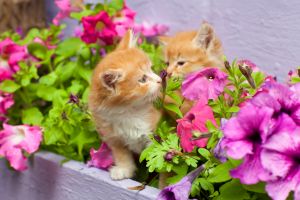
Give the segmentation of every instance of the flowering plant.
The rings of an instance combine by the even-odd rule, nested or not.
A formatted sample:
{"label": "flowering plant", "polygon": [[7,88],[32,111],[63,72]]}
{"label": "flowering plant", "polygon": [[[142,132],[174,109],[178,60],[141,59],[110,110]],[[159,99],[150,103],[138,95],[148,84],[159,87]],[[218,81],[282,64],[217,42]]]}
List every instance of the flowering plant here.
{"label": "flowering plant", "polygon": [[[52,151],[63,155],[68,159],[87,161],[90,156],[91,149],[98,149],[100,142],[89,112],[87,108],[87,100],[91,76],[93,69],[102,57],[113,49],[127,29],[131,28],[140,33],[140,45],[152,58],[156,58],[155,66],[157,71],[161,65],[157,58],[159,54],[160,48],[148,42],[148,38],[163,33],[167,30],[167,26],[155,24],[145,26],[135,22],[135,12],[128,7],[122,0],[114,0],[104,3],[92,4],[84,4],[82,0],[55,0],[55,3],[60,10],[53,20],[53,25],[43,30],[32,29],[26,34],[10,31],[3,33],[0,37],[0,118],[1,122],[0,141],[0,156],[6,158],[9,162],[11,167],[21,171],[27,168],[27,158],[40,148]],[[65,25],[61,25],[64,18],[71,18],[79,22],[79,26],[74,29],[74,36],[66,38],[62,36]]]}
{"label": "flowering plant", "polygon": [[[40,148],[59,153],[69,159],[88,161],[88,165],[100,168],[108,168],[114,162],[106,145],[101,146],[87,107],[87,99],[92,71],[101,58],[114,49],[115,45],[129,28],[140,34],[139,45],[152,59],[153,70],[162,76],[162,98],[155,102],[156,108],[166,111],[151,138],[152,144],[145,149],[140,156],[140,166],[136,178],[152,186],[158,186],[156,173],[168,173],[167,186],[157,198],[182,200],[191,197],[201,199],[271,199],[281,200],[287,198],[293,190],[295,199],[299,199],[299,190],[300,164],[299,160],[300,139],[299,135],[300,117],[300,84],[299,71],[289,73],[289,79],[286,85],[276,82],[276,79],[260,71],[256,65],[247,60],[234,61],[230,64],[224,57],[225,69],[215,66],[210,66],[181,78],[175,77],[167,78],[162,59],[161,47],[155,43],[152,36],[162,34],[167,30],[167,26],[145,22],[138,25],[135,21],[135,13],[121,0],[112,0],[108,2],[95,4],[84,4],[82,0],[54,0],[60,10],[48,29],[32,29],[26,34],[7,32],[0,36],[0,120],[2,128],[0,132],[0,156],[6,158],[13,169],[22,171],[28,168],[27,158]],[[65,25],[61,25],[64,18],[71,18],[78,21],[79,25],[74,31],[74,37],[62,38]],[[171,98],[173,103],[166,103],[165,98]],[[191,106],[184,114],[182,107]]]}

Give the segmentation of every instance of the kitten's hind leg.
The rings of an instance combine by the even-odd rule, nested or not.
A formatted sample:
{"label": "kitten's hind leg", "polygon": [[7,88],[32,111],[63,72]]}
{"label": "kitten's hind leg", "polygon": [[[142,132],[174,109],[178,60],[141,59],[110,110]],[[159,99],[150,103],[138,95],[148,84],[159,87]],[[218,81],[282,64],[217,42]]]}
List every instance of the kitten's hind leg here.
{"label": "kitten's hind leg", "polygon": [[122,142],[114,140],[109,140],[111,141],[106,141],[112,152],[115,164],[114,166],[110,168],[110,175],[113,180],[119,180],[127,178],[132,178],[134,175],[136,168],[134,160],[132,153]]}

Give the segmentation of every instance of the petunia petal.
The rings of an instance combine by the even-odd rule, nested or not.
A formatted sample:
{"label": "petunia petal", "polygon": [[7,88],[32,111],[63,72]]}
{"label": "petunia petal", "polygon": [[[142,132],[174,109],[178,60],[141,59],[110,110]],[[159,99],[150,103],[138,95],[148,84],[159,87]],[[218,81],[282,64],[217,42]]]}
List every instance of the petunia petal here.
{"label": "petunia petal", "polygon": [[224,148],[226,151],[227,155],[235,159],[241,159],[248,154],[252,154],[253,152],[253,144],[250,142],[246,140],[236,140],[234,141],[224,138],[221,144],[222,148]]}
{"label": "petunia petal", "polygon": [[242,164],[235,169],[231,171],[231,176],[234,178],[239,178],[242,183],[245,184],[255,184],[259,182],[260,181],[266,181],[272,179],[271,173],[269,172],[262,166],[260,156],[261,149],[258,146],[253,155],[246,155]]}
{"label": "petunia petal", "polygon": [[285,177],[288,173],[291,168],[292,168],[294,163],[291,157],[288,156],[283,154],[276,151],[273,151],[265,149],[263,151],[262,149],[261,156],[262,166],[269,171],[275,176],[281,177]]}

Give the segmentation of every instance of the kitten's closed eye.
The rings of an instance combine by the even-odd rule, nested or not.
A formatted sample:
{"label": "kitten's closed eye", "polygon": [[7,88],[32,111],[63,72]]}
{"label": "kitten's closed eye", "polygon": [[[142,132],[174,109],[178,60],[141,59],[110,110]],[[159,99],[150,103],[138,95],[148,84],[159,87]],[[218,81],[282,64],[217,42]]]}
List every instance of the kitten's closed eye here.
{"label": "kitten's closed eye", "polygon": [[147,80],[147,76],[145,75],[144,74],[142,78],[138,80],[140,83],[145,83]]}
{"label": "kitten's closed eye", "polygon": [[168,66],[169,66],[170,63],[169,62],[165,62],[165,65]]}

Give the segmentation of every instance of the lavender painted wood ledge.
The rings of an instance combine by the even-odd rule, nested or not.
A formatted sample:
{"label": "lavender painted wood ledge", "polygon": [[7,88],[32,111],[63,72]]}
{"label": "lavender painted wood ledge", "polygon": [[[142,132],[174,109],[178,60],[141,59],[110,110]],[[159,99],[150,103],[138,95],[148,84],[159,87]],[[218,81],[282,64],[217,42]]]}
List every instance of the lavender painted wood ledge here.
{"label": "lavender painted wood ledge", "polygon": [[128,179],[120,181],[114,181],[110,179],[108,172],[94,168],[89,168],[83,163],[75,161],[69,161],[61,165],[60,163],[64,158],[64,157],[48,152],[40,152],[35,154],[33,161],[27,171],[21,173],[7,169],[6,163],[2,158],[0,161],[0,199],[11,200],[116,200],[149,200],[156,199],[156,198],[160,190],[148,186],[142,191],[127,190],[128,187],[140,185],[138,182]]}

